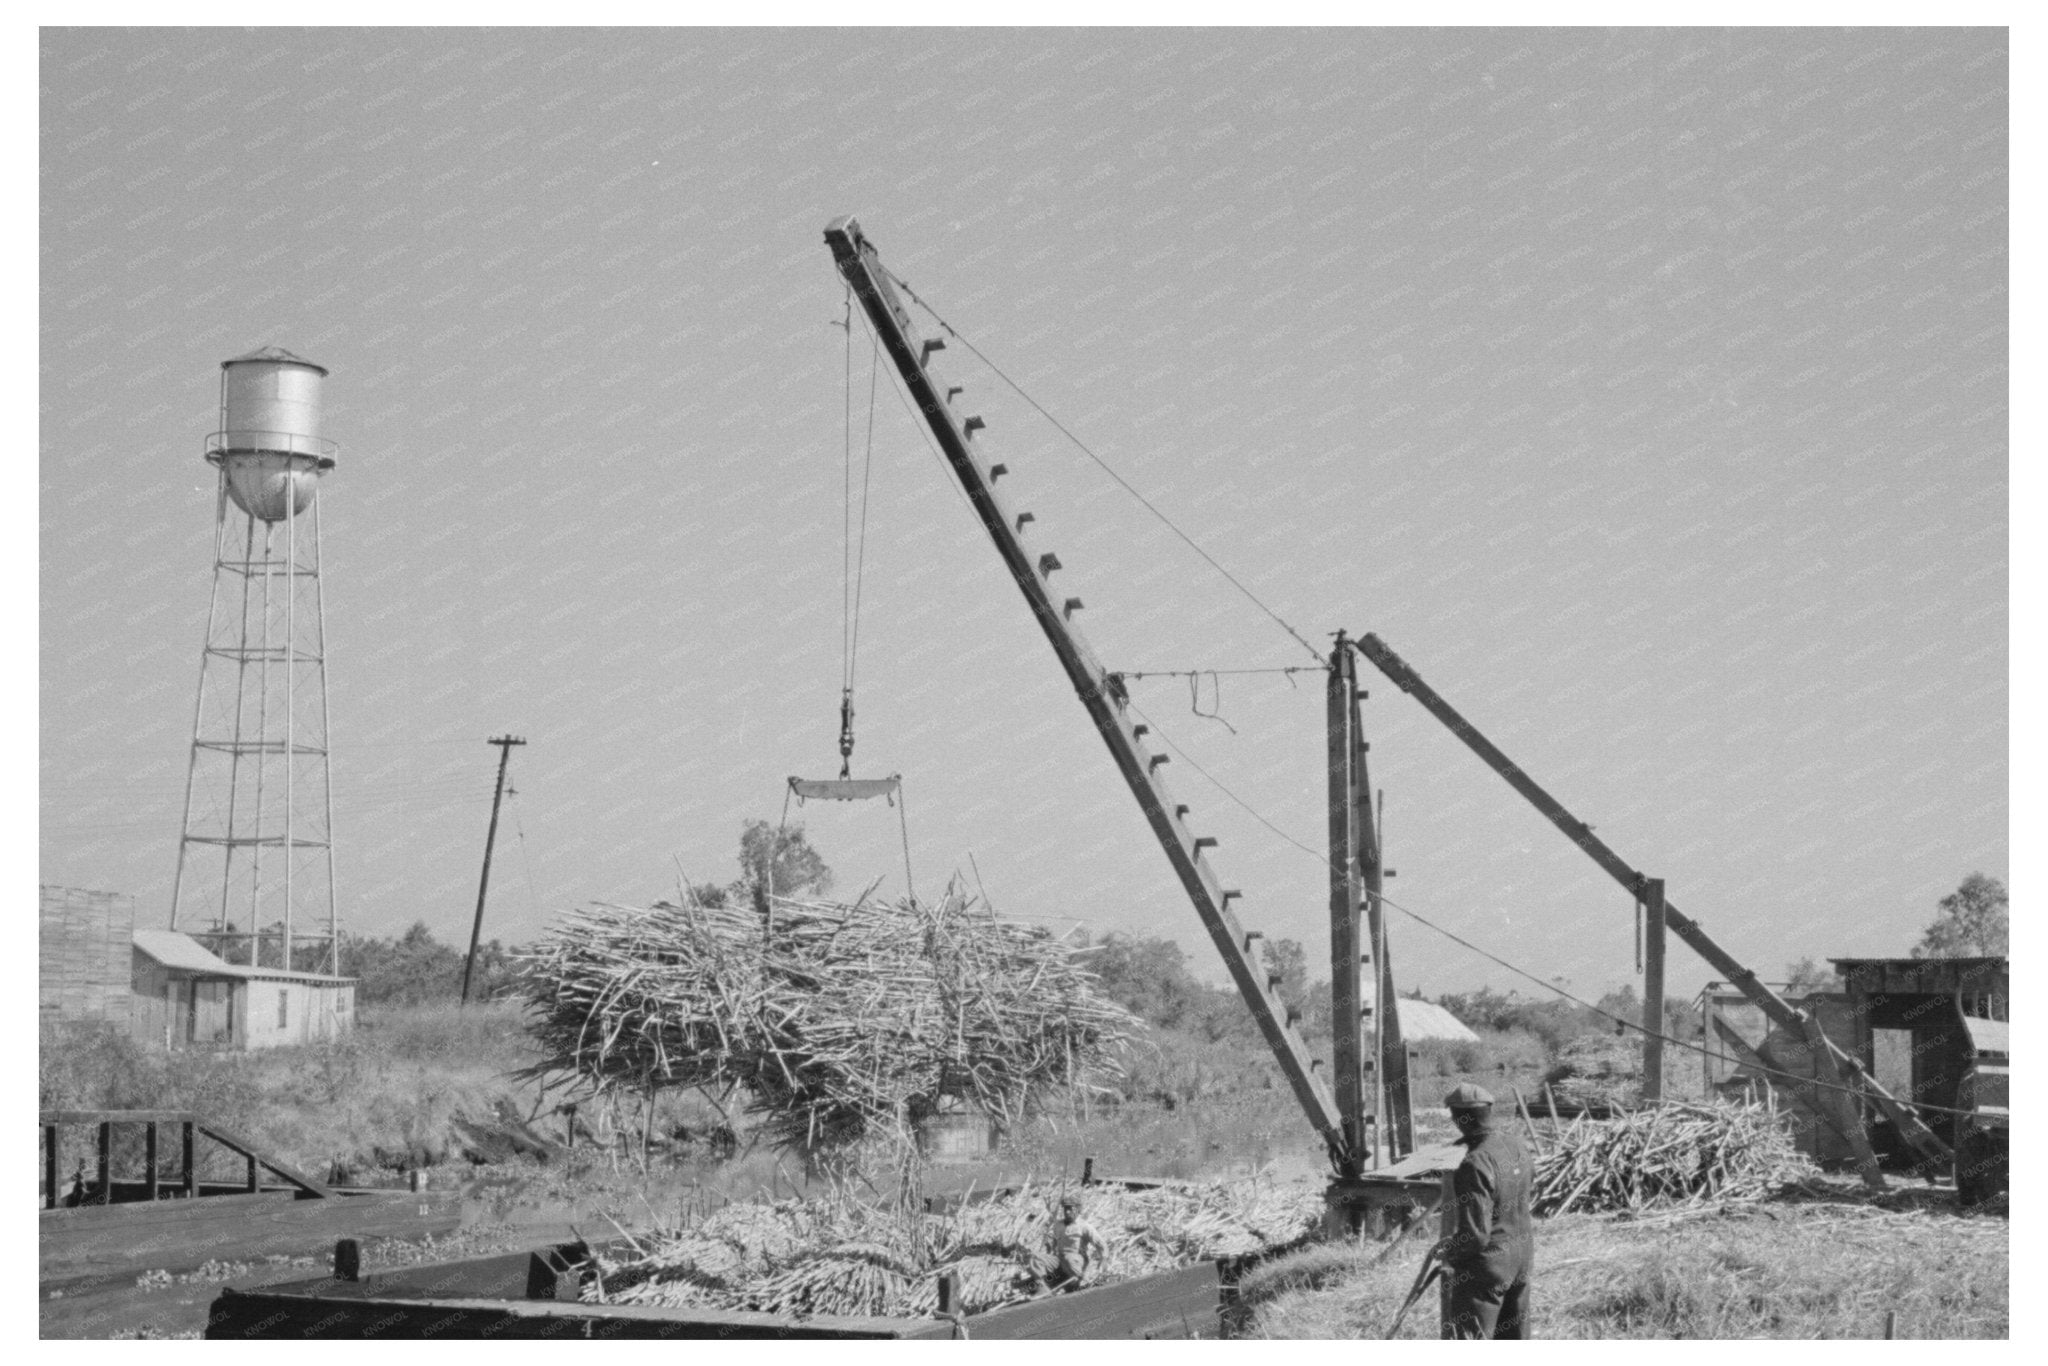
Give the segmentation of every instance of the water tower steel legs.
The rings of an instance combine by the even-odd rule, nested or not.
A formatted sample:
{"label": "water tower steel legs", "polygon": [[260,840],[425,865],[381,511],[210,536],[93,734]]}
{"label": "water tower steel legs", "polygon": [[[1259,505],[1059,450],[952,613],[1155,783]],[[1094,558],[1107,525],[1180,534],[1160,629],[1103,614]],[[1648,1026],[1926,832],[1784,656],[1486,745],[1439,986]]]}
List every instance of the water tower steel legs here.
{"label": "water tower steel legs", "polygon": [[[340,975],[338,916],[335,898],[334,851],[331,824],[332,803],[331,756],[323,752],[320,763],[322,810],[327,813],[327,827],[324,851],[327,892],[329,962],[328,973]],[[321,508],[317,498],[311,509],[313,519],[312,574],[313,599],[320,640],[320,731],[323,747],[328,747],[331,734],[325,663],[324,591],[321,579]]]}
{"label": "water tower steel legs", "polygon": [[[338,915],[335,903],[325,650],[324,595],[320,581],[320,516],[316,491],[307,504],[308,536],[299,537],[294,516],[283,527],[248,516],[230,503],[225,468],[216,512],[215,573],[194,721],[171,920],[172,928],[212,929],[215,948],[225,954],[246,943],[250,963],[291,969],[294,947],[303,939],[326,949],[312,969],[338,970]],[[266,957],[263,945],[275,926],[278,947]],[[200,853],[215,844],[221,849],[218,863]],[[205,870],[217,867],[217,886]]]}

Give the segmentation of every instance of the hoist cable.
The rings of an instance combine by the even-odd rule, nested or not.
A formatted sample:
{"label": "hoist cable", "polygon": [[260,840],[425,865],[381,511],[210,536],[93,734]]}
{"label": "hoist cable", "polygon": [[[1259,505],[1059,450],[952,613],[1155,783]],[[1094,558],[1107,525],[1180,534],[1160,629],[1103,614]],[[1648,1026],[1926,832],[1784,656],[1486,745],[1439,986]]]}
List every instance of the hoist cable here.
{"label": "hoist cable", "polygon": [[845,687],[850,694],[854,686],[857,668],[860,618],[864,584],[865,549],[870,495],[877,386],[879,371],[879,339],[874,337],[871,341],[871,366],[860,511],[859,539],[855,559],[851,622],[851,637],[846,666]]}
{"label": "hoist cable", "polygon": [[[1381,893],[1377,900],[1464,948],[1620,1027],[1710,1059],[1724,1059],[1724,1055],[1710,1048],[1681,1039],[1614,1014],[1549,981],[1543,979],[1461,937]],[[1139,716],[1163,742],[1215,788],[1286,843],[1312,857],[1327,870],[1330,866],[1329,858],[1280,828],[1239,797],[1194,760],[1134,704],[1128,708]],[[1840,1093],[1875,1105],[1869,1094],[1855,1087],[1832,1083],[1765,1065],[1754,1068],[1769,1077],[1778,1077],[1796,1086]],[[1927,1102],[1903,1101],[1913,1110],[1947,1114],[1968,1114],[1973,1112]]]}
{"label": "hoist cable", "polygon": [[959,342],[1075,446],[1257,607],[1319,660],[1323,657],[1313,644],[1247,587],[1050,412],[912,290],[904,280],[883,268],[891,280],[953,338]]}
{"label": "hoist cable", "polygon": [[847,687],[851,652],[851,570],[852,536],[851,452],[852,448],[851,419],[852,390],[851,377],[851,289],[849,285],[844,302],[845,318],[841,325],[845,333],[843,399],[842,575],[842,688]]}

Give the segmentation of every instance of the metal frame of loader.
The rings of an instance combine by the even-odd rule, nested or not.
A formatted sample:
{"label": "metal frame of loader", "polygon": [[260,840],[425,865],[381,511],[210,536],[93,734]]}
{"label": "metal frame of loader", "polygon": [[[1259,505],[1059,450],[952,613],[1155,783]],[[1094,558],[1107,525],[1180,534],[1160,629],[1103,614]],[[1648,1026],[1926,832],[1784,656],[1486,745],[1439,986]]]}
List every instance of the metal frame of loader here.
{"label": "metal frame of loader", "polygon": [[[1333,1214],[1370,1176],[1381,1138],[1367,1135],[1367,1075],[1372,1076],[1372,1112],[1392,1157],[1414,1154],[1414,1137],[1381,902],[1382,852],[1371,804],[1352,653],[1355,649],[1419,702],[1645,906],[1647,995],[1661,1004],[1664,931],[1667,926],[1779,1024],[1809,1041],[1823,1074],[1804,1088],[1809,1102],[1849,1135],[1863,1181],[1880,1189],[1885,1182],[1868,1139],[1857,1090],[1879,1106],[1923,1159],[1947,1163],[1949,1147],[1821,1030],[1816,1020],[1780,998],[1664,898],[1662,884],[1628,865],[1443,700],[1374,635],[1349,643],[1341,631],[1329,660],[1328,696],[1333,1019],[1349,1024],[1335,1032],[1335,1094],[1325,1085],[1284,1001],[1250,955],[1253,938],[1229,907],[1240,893],[1223,888],[1203,854],[1216,840],[1196,835],[1158,773],[1170,756],[1145,749],[1146,728],[1127,719],[1119,679],[1103,667],[1071,621],[1083,601],[1054,592],[1050,578],[1063,567],[1057,555],[1027,551],[1022,536],[1033,515],[1013,510],[998,486],[1008,467],[983,457],[974,439],[984,420],[953,410],[959,388],[943,386],[927,368],[945,340],[919,334],[890,274],[852,216],[827,225],[824,238],[848,284],[1114,759],[1308,1118],[1327,1146],[1336,1178],[1330,1191]],[[1652,1099],[1661,1094],[1661,1015],[1645,1018],[1645,1083]],[[1375,1066],[1367,1069],[1360,966],[1371,965],[1376,975]]]}

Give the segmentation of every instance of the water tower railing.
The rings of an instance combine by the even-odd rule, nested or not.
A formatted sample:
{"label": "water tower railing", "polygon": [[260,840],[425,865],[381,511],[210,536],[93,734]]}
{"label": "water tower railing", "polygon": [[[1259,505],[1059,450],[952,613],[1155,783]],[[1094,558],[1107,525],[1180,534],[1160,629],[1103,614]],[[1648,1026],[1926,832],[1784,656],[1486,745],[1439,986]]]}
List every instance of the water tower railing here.
{"label": "water tower railing", "polygon": [[230,453],[278,454],[307,457],[331,462],[339,448],[338,442],[302,433],[248,429],[210,433],[205,440],[206,457],[211,461]]}

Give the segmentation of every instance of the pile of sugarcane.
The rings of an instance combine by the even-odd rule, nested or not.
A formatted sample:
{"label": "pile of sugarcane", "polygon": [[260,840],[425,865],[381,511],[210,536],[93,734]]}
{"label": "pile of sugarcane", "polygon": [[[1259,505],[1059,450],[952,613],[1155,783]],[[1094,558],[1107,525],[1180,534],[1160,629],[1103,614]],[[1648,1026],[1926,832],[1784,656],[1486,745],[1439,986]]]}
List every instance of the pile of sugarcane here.
{"label": "pile of sugarcane", "polygon": [[[670,1230],[636,1239],[616,1255],[600,1254],[599,1273],[585,1293],[604,1302],[747,1310],[783,1314],[930,1316],[937,1312],[937,1276],[957,1272],[963,1312],[975,1313],[1047,1294],[1049,1228],[1059,1192],[1027,1186],[941,1214],[917,1214],[840,1200],[729,1205],[688,1230]],[[1321,1218],[1321,1191],[1313,1181],[1284,1184],[1252,1179],[1138,1191],[1103,1185],[1067,1189],[1108,1248],[1088,1283],[1105,1284],[1292,1242]]]}
{"label": "pile of sugarcane", "polygon": [[851,903],[773,899],[765,917],[749,905],[659,904],[646,909],[597,904],[568,914],[521,956],[524,986],[544,1058],[532,1071],[550,1082],[651,1095],[660,1088],[697,1087],[716,1098],[742,1094],[774,1144],[812,1154],[846,1150],[878,1134],[899,1140],[922,1118],[952,1104],[977,1104],[1001,1123],[1013,1122],[1036,1094],[1112,1075],[1141,1022],[1103,995],[1072,945],[1041,928],[1000,920],[953,884],[936,903],[863,899]]}
{"label": "pile of sugarcane", "polygon": [[1685,1207],[1762,1199],[1815,1170],[1774,1111],[1762,1105],[1722,1101],[1714,1104],[1666,1103],[1605,1120],[1577,1119],[1545,1143],[1535,1162],[1531,1207],[1537,1215]]}

